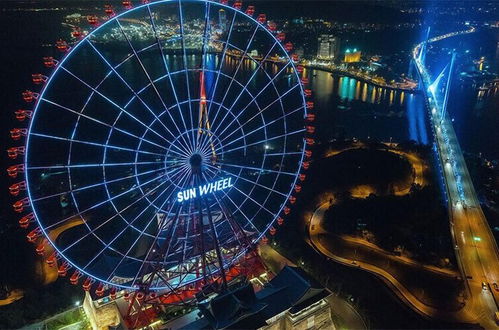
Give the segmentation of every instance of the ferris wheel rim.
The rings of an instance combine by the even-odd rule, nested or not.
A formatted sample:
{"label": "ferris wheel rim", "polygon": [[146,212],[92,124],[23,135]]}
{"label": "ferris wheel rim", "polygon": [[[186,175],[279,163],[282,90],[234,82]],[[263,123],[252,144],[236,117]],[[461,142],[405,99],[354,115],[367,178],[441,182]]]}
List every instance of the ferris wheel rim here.
{"label": "ferris wheel rim", "polygon": [[[107,25],[132,12],[145,8],[149,8],[166,3],[175,3],[179,2],[212,4],[233,11],[235,15],[241,15],[251,21],[263,30],[274,39],[276,45],[285,53],[287,53],[282,43],[278,42],[274,35],[265,29],[265,26],[251,16],[228,5],[211,0],[160,0],[151,3],[143,4],[118,14],[94,29],[74,46],[70,50],[61,60],[49,77],[47,82],[42,88],[39,99],[36,103],[33,109],[33,117],[29,124],[28,133],[26,140],[26,151],[23,162],[26,168],[29,168],[28,163],[30,140],[32,133],[33,124],[38,113],[39,106],[44,98],[45,93],[49,88],[53,79],[63,68],[63,64],[70,60],[80,46],[86,43],[90,43],[89,38]],[[33,213],[41,231],[44,237],[49,240],[55,251],[65,259],[71,266],[80,271],[80,273],[113,287],[118,287],[124,289],[132,289],[128,286],[124,285],[100,278],[91,272],[87,271],[67,257],[65,253],[60,251],[58,245],[51,240],[46,230],[46,226],[41,223],[38,213],[33,205]],[[303,143],[299,166],[298,167],[292,184],[296,185],[301,168],[301,163],[304,159],[304,153],[306,148],[305,143]],[[283,210],[285,202],[280,207],[273,220],[269,222],[265,229],[261,231],[260,239],[271,226],[277,217]],[[27,194],[30,201],[33,200],[29,182],[28,172],[25,176],[27,187]],[[305,98],[302,85],[298,83],[303,104],[305,104]],[[296,75],[296,68],[293,61],[289,59],[288,63],[294,70]],[[286,199],[293,193],[291,188],[287,194]],[[307,109],[304,105],[303,110],[304,114],[307,114]],[[196,99],[190,99],[184,102],[190,103]],[[160,290],[165,288],[151,288],[151,290]],[[190,70],[184,67],[183,71]],[[239,257],[245,252],[241,251]],[[196,278],[189,283],[196,281]],[[172,108],[180,105],[176,104]],[[220,104],[222,106],[223,100]]]}

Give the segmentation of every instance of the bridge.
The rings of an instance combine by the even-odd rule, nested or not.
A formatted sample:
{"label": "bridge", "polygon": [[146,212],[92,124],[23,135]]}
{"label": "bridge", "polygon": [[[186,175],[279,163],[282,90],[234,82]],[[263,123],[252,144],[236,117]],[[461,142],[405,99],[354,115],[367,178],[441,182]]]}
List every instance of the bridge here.
{"label": "bridge", "polygon": [[413,51],[413,60],[420,76],[422,87],[429,112],[430,121],[434,136],[436,150],[438,154],[445,184],[448,203],[450,226],[456,256],[466,288],[465,299],[466,303],[463,321],[477,323],[486,329],[499,328],[494,318],[498,310],[499,290],[495,289],[499,282],[499,254],[497,244],[482,210],[478,199],[452,124],[452,120],[446,110],[454,59],[454,55],[447,69],[447,82],[444,92],[440,92],[440,83],[445,75],[444,71],[432,81],[425,65],[426,45],[440,40],[475,32],[472,28],[468,30],[454,32],[429,39],[417,45]]}

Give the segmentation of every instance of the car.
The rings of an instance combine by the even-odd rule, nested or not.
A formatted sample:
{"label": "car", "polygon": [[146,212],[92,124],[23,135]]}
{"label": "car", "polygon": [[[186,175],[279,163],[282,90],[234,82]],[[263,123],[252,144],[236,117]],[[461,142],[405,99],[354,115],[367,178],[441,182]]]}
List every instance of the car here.
{"label": "car", "polygon": [[487,290],[487,283],[486,282],[482,282],[482,288],[483,290]]}

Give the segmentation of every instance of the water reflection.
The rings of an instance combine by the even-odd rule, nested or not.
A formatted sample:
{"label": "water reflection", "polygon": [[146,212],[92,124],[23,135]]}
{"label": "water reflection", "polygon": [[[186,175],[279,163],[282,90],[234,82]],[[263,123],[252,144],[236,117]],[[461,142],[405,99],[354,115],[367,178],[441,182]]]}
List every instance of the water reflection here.
{"label": "water reflection", "polygon": [[318,70],[304,70],[305,74],[309,77],[310,85],[314,92],[318,118],[318,125],[321,137],[325,139],[340,138],[359,138],[363,139],[372,138],[382,141],[387,141],[391,138],[398,141],[412,140],[425,144],[429,143],[428,138],[426,111],[420,94],[407,94],[403,91],[384,89],[350,77],[341,76]]}

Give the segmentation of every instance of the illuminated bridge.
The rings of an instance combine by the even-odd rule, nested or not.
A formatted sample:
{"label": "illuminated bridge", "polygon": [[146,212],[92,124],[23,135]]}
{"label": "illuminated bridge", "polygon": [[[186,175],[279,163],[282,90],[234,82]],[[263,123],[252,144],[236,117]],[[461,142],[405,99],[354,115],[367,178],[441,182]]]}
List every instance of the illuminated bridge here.
{"label": "illuminated bridge", "polygon": [[[499,284],[499,255],[497,245],[480,205],[452,124],[452,120],[446,111],[453,64],[455,55],[453,55],[451,62],[437,78],[432,81],[424,63],[427,44],[452,37],[475,32],[473,28],[468,30],[450,33],[433,38],[419,44],[413,49],[413,58],[419,73],[429,113],[430,121],[434,136],[436,150],[439,156],[442,173],[445,183],[449,209],[450,225],[456,256],[466,287],[465,299],[466,304],[459,314],[463,322],[479,323],[483,327],[487,329],[499,327],[494,320],[495,314],[498,310],[499,294],[495,289],[494,283]],[[440,93],[440,82],[447,80],[444,92]]]}

